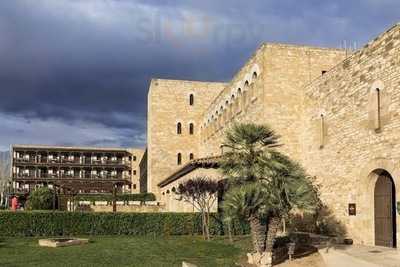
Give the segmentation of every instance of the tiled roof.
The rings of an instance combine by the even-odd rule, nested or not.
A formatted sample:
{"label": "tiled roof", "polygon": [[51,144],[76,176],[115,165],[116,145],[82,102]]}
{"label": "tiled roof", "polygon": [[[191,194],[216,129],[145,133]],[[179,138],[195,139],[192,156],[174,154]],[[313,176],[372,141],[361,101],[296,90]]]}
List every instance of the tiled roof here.
{"label": "tiled roof", "polygon": [[222,157],[220,156],[216,156],[212,157],[208,157],[191,160],[191,161],[184,165],[158,184],[159,187],[163,187],[171,183],[172,182],[177,180],[187,174],[198,168],[216,168],[219,166],[219,162]]}

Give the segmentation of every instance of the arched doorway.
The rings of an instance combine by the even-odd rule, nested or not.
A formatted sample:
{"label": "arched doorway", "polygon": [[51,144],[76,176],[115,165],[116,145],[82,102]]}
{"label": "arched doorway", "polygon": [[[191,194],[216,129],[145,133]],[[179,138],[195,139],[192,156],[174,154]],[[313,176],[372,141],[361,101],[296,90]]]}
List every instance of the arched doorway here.
{"label": "arched doorway", "polygon": [[392,247],[396,247],[396,229],[395,190],[395,186],[392,178],[390,174],[386,171],[382,171],[378,173],[378,178],[375,184],[374,197],[375,237],[375,245],[379,246]]}

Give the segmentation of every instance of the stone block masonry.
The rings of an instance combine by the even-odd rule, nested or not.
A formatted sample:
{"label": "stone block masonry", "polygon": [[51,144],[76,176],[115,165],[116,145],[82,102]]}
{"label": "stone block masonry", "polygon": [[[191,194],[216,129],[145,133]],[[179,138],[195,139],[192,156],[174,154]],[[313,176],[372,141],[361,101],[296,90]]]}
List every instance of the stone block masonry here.
{"label": "stone block masonry", "polygon": [[[395,246],[400,240],[400,219],[396,211],[396,204],[400,195],[400,135],[400,26],[397,24],[351,55],[342,50],[293,45],[264,43],[234,76],[231,81],[224,83],[201,82],[155,79],[151,82],[148,101],[148,190],[154,192],[159,199],[169,202],[166,207],[174,211],[191,209],[164,197],[157,184],[164,181],[192,158],[207,158],[222,155],[225,131],[236,122],[248,122],[270,125],[281,137],[282,146],[281,151],[300,162],[311,176],[315,176],[321,191],[321,198],[340,225],[344,227],[346,236],[361,244]],[[179,182],[199,174],[211,172],[199,168],[168,184],[162,183],[165,190],[178,186]],[[216,179],[222,179],[216,170],[211,176]],[[357,214],[349,214],[350,205],[355,208]],[[388,184],[386,188],[375,188],[379,184]],[[194,128],[194,134],[190,133],[190,123]],[[190,100],[194,95],[194,105]]]}

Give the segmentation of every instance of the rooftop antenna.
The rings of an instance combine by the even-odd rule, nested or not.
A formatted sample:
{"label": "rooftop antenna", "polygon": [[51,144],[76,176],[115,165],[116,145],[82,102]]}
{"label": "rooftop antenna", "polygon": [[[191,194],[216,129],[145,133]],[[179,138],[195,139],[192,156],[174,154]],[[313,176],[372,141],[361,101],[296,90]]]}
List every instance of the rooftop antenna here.
{"label": "rooftop antenna", "polygon": [[355,41],[347,43],[347,40],[343,40],[341,44],[341,49],[344,49],[346,54],[346,58],[347,57],[358,49],[357,42]]}

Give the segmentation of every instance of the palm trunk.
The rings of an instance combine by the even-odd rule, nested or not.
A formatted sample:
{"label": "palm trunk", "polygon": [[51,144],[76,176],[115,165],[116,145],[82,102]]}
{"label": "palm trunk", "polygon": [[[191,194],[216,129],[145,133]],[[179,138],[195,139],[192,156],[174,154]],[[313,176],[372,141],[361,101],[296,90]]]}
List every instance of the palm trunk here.
{"label": "palm trunk", "polygon": [[253,217],[252,215],[249,220],[253,245],[253,247],[255,251],[261,253],[265,251],[265,226],[261,225],[260,221],[258,217]]}
{"label": "palm trunk", "polygon": [[266,251],[272,253],[273,251],[273,247],[276,237],[277,233],[279,229],[280,219],[279,217],[271,217],[269,221],[267,234],[266,243]]}

